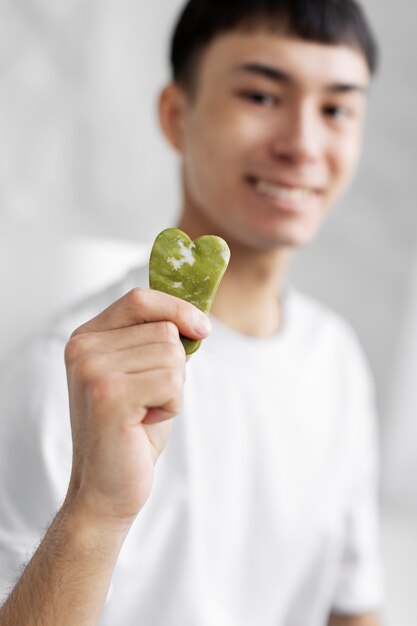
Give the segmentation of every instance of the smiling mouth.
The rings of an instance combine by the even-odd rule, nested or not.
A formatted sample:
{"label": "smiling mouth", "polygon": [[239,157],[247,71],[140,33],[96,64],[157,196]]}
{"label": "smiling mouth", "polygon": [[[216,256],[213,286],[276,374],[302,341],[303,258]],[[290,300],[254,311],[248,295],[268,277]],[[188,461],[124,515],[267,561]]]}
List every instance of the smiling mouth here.
{"label": "smiling mouth", "polygon": [[274,200],[282,201],[295,204],[302,203],[318,196],[320,192],[317,188],[297,186],[291,186],[269,181],[252,176],[248,176],[247,180],[257,192]]}

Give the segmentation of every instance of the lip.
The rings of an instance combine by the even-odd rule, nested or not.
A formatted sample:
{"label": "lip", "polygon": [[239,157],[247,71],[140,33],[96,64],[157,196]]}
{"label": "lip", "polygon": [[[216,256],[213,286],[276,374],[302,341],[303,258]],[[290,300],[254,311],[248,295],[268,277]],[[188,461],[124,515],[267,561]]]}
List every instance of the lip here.
{"label": "lip", "polygon": [[252,175],[247,175],[245,178],[246,182],[257,197],[267,202],[270,206],[285,212],[296,213],[304,212],[315,207],[323,192],[323,188],[303,183],[294,184],[294,181],[273,180],[269,178]]}
{"label": "lip", "polygon": [[298,182],[298,181],[279,180],[267,177],[252,175],[254,174],[249,174],[245,177],[248,183],[254,184],[259,181],[263,181],[270,184],[289,188],[290,189],[305,189],[317,194],[322,193],[324,187],[317,185],[313,184],[303,181]]}

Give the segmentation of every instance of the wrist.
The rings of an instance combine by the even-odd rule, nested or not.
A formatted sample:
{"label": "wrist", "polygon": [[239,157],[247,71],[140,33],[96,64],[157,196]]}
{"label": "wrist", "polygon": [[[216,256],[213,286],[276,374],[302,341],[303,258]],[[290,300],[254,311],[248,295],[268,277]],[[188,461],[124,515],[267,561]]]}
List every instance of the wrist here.
{"label": "wrist", "polygon": [[103,515],[86,505],[76,498],[69,498],[67,497],[56,518],[56,522],[74,542],[82,548],[105,547],[111,552],[115,551],[118,553],[128,533],[133,522],[133,519],[125,520],[114,517]]}

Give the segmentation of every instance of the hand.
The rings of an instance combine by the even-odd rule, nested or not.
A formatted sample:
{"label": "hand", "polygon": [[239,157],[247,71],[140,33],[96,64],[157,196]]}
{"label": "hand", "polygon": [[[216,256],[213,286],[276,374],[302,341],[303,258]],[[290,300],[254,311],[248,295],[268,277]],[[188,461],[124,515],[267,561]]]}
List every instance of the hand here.
{"label": "hand", "polygon": [[66,347],[65,356],[68,382],[73,445],[73,466],[66,502],[94,519],[108,520],[113,523],[130,525],[147,500],[151,490],[155,464],[166,443],[172,424],[172,419],[180,410],[185,373],[186,359],[179,333],[196,340],[206,337],[209,331],[209,319],[194,306],[178,298],[151,289],[134,289],[95,318],[78,328],[72,335]]}

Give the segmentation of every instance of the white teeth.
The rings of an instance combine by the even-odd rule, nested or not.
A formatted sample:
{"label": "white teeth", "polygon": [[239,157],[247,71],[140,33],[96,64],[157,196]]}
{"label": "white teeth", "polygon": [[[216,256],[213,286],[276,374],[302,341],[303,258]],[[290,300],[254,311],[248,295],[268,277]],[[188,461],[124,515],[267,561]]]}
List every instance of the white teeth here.
{"label": "white teeth", "polygon": [[312,196],[314,192],[305,188],[291,188],[275,184],[261,180],[258,180],[255,184],[256,189],[260,192],[268,195],[272,197],[285,200],[300,201],[306,200]]}

